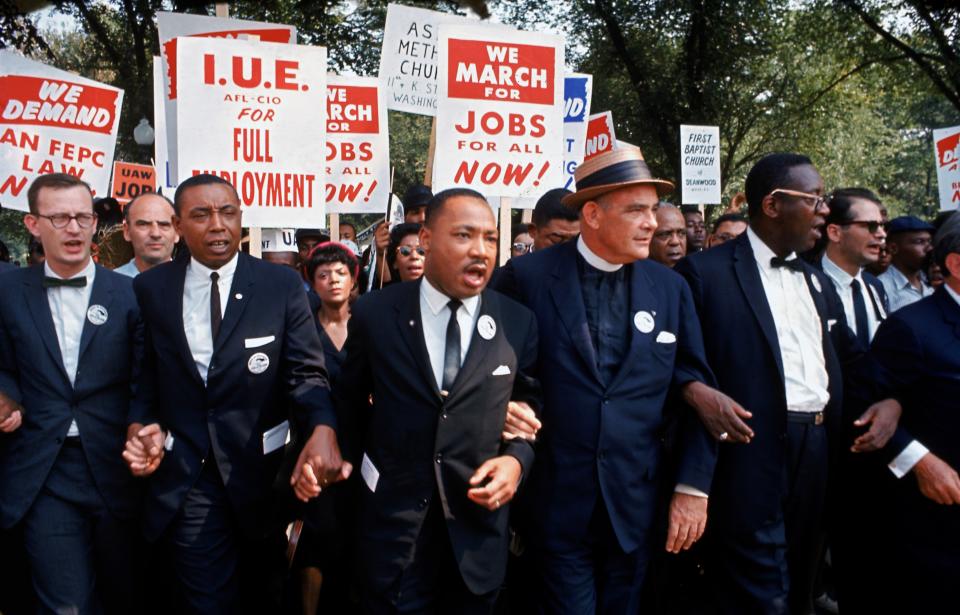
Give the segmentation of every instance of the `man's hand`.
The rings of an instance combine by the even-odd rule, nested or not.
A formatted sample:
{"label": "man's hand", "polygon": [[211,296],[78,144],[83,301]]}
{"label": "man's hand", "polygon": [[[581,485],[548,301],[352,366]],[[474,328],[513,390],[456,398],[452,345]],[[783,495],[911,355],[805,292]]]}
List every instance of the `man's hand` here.
{"label": "man's hand", "polygon": [[672,498],[669,511],[669,523],[666,544],[666,550],[671,553],[678,553],[682,550],[687,550],[698,540],[702,537],[706,526],[708,498],[676,492]]}
{"label": "man's hand", "polygon": [[753,431],[743,420],[752,418],[752,414],[727,395],[700,382],[694,381],[684,385],[682,392],[684,401],[695,409],[703,424],[714,438],[722,442],[749,443],[755,435]]}
{"label": "man's hand", "polygon": [[19,428],[22,423],[22,414],[20,410],[15,410],[0,422],[0,432],[5,433],[10,433]]}
{"label": "man's hand", "polygon": [[471,487],[467,493],[469,499],[493,512],[510,501],[515,495],[520,481],[522,470],[520,462],[514,457],[507,455],[491,459],[483,463],[469,480]]}
{"label": "man's hand", "polygon": [[383,254],[389,246],[390,238],[390,233],[389,224],[384,221],[377,226],[374,232],[374,239],[377,251],[379,254]]}
{"label": "man's hand", "polygon": [[502,438],[506,440],[511,440],[517,438],[532,441],[536,441],[536,435],[543,424],[538,420],[534,411],[527,403],[510,401],[508,404],[504,428],[503,427]]}
{"label": "man's hand", "polygon": [[138,423],[133,423],[128,427],[126,444],[122,455],[134,476],[143,477],[152,474],[158,467],[164,455],[164,450],[163,446],[166,435],[157,423],[144,426]]}
{"label": "man's hand", "polygon": [[955,505],[960,504],[960,478],[955,470],[948,464],[932,453],[927,452],[913,467],[913,471],[916,477],[920,491],[928,498],[940,504],[949,505]]}
{"label": "man's hand", "polygon": [[863,415],[853,422],[855,426],[860,427],[870,424],[868,431],[855,439],[850,451],[857,453],[875,451],[884,447],[895,432],[902,412],[902,407],[898,401],[891,398],[876,403],[870,406]]}
{"label": "man's hand", "polygon": [[324,487],[348,478],[352,472],[352,465],[342,459],[335,431],[328,426],[318,425],[298,457],[290,482],[296,496],[302,501],[306,502],[320,494]]}

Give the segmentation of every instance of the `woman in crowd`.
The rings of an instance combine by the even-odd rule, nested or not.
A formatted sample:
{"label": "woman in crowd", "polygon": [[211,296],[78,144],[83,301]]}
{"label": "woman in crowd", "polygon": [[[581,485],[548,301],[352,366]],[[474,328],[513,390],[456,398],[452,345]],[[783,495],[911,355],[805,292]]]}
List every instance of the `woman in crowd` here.
{"label": "woman in crowd", "polygon": [[404,282],[418,279],[423,276],[424,252],[419,243],[419,233],[421,225],[417,223],[403,223],[396,226],[390,233],[390,241],[387,252],[387,262],[391,275],[391,280]]}

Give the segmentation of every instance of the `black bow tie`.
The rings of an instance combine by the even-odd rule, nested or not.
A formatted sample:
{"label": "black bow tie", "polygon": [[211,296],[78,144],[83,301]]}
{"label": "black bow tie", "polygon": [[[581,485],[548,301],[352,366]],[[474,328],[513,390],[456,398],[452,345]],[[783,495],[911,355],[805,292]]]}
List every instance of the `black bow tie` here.
{"label": "black bow tie", "polygon": [[775,256],[771,258],[770,264],[772,268],[778,268],[785,267],[797,272],[803,272],[803,266],[801,260],[798,258],[789,259],[789,260]]}
{"label": "black bow tie", "polygon": [[83,276],[67,279],[45,276],[43,282],[43,287],[48,288],[65,287],[82,288],[87,285],[87,278]]}

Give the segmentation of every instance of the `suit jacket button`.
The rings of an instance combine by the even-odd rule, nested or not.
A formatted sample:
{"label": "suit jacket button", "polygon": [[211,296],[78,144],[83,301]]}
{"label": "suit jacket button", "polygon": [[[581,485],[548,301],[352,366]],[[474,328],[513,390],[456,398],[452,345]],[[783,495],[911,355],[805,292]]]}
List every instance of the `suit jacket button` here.
{"label": "suit jacket button", "polygon": [[448,414],[445,412],[441,414],[441,418],[443,419],[447,419],[448,418]]}
{"label": "suit jacket button", "polygon": [[425,509],[428,504],[428,500],[426,498],[422,498],[418,504],[418,509],[421,510]]}
{"label": "suit jacket button", "polygon": [[442,455],[441,453],[437,453],[435,457],[435,460],[437,464],[440,464],[442,460]]}

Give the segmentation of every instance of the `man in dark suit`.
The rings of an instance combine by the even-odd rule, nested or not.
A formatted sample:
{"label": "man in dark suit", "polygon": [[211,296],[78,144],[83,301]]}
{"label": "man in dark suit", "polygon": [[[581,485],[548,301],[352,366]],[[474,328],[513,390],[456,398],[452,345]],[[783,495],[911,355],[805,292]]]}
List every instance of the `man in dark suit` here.
{"label": "man in dark suit", "polygon": [[534,460],[530,442],[500,438],[509,402],[539,410],[539,384],[529,374],[536,361],[537,338],[534,317],[527,309],[485,287],[492,272],[497,248],[497,226],[492,210],[479,192],[456,188],[438,193],[428,204],[420,241],[426,253],[424,276],[420,281],[394,285],[360,299],[352,309],[346,358],[336,390],[339,411],[356,419],[357,433],[341,430],[341,438],[350,443],[364,479],[359,549],[365,587],[365,610],[374,613],[490,613],[504,577],[507,557],[509,503]]}
{"label": "man in dark suit", "polygon": [[934,242],[933,256],[946,276],[944,285],[931,295],[893,313],[878,329],[869,355],[879,367],[874,398],[891,395],[903,402],[903,412],[897,432],[885,449],[881,462],[887,482],[883,486],[879,511],[888,511],[882,533],[872,538],[884,541],[873,589],[881,594],[885,612],[954,612],[957,608],[956,581],[960,576],[960,476],[960,356],[960,216],[955,215],[940,228]]}
{"label": "man in dark suit", "polygon": [[91,241],[96,224],[90,187],[79,179],[62,173],[39,176],[28,189],[29,214],[24,219],[29,232],[42,243],[46,257],[45,264],[3,274],[3,299],[0,303],[0,394],[8,408],[0,425],[0,527],[21,523],[33,581],[42,613],[133,612],[136,530],[132,518],[138,506],[138,491],[120,456],[142,347],[143,328],[129,279],[94,264],[91,255]]}
{"label": "man in dark suit", "polygon": [[201,613],[275,612],[277,595],[271,584],[283,567],[283,527],[273,518],[275,498],[272,488],[280,470],[291,421],[296,421],[309,437],[294,474],[308,473],[308,482],[318,488],[350,473],[341,463],[334,433],[335,420],[316,326],[298,275],[292,269],[267,263],[240,253],[241,211],[236,191],[228,182],[211,175],[197,175],[180,184],[175,196],[176,224],[192,255],[144,272],[133,281],[146,326],[142,396],[134,406],[124,455],[135,475],[152,474],[143,520],[149,540],[161,538],[170,550],[182,600],[181,611]]}
{"label": "man in dark suit", "polygon": [[[708,360],[720,388],[750,411],[749,427],[755,435],[748,442],[732,443],[729,431],[720,433],[721,444],[712,488],[707,556],[708,572],[716,590],[715,603],[723,613],[810,613],[812,584],[822,530],[828,461],[827,427],[839,437],[842,386],[841,363],[835,343],[845,358],[854,351],[840,301],[828,277],[795,256],[813,247],[829,213],[820,176],[808,157],[791,154],[771,154],[758,161],[745,180],[751,228],[734,240],[680,262],[675,270],[687,277],[700,318]],[[862,422],[878,429],[885,415],[873,414]]]}
{"label": "man in dark suit", "polygon": [[[660,194],[672,189],[671,183],[653,178],[638,148],[626,148],[598,156],[577,168],[577,192],[564,198],[564,204],[579,211],[581,236],[577,239],[512,261],[503,271],[497,289],[517,299],[536,313],[540,334],[538,372],[544,391],[543,426],[538,439],[538,462],[525,495],[530,520],[525,529],[540,570],[542,608],[549,613],[630,613],[638,610],[640,589],[655,540],[652,526],[659,507],[657,495],[667,393],[672,390],[691,405],[729,416],[736,412],[733,402],[707,385],[714,380],[704,358],[701,333],[690,293],[682,278],[647,258]],[[703,534],[716,446],[691,411],[680,419],[677,472],[672,482],[667,549],[674,553],[689,547]]]}

